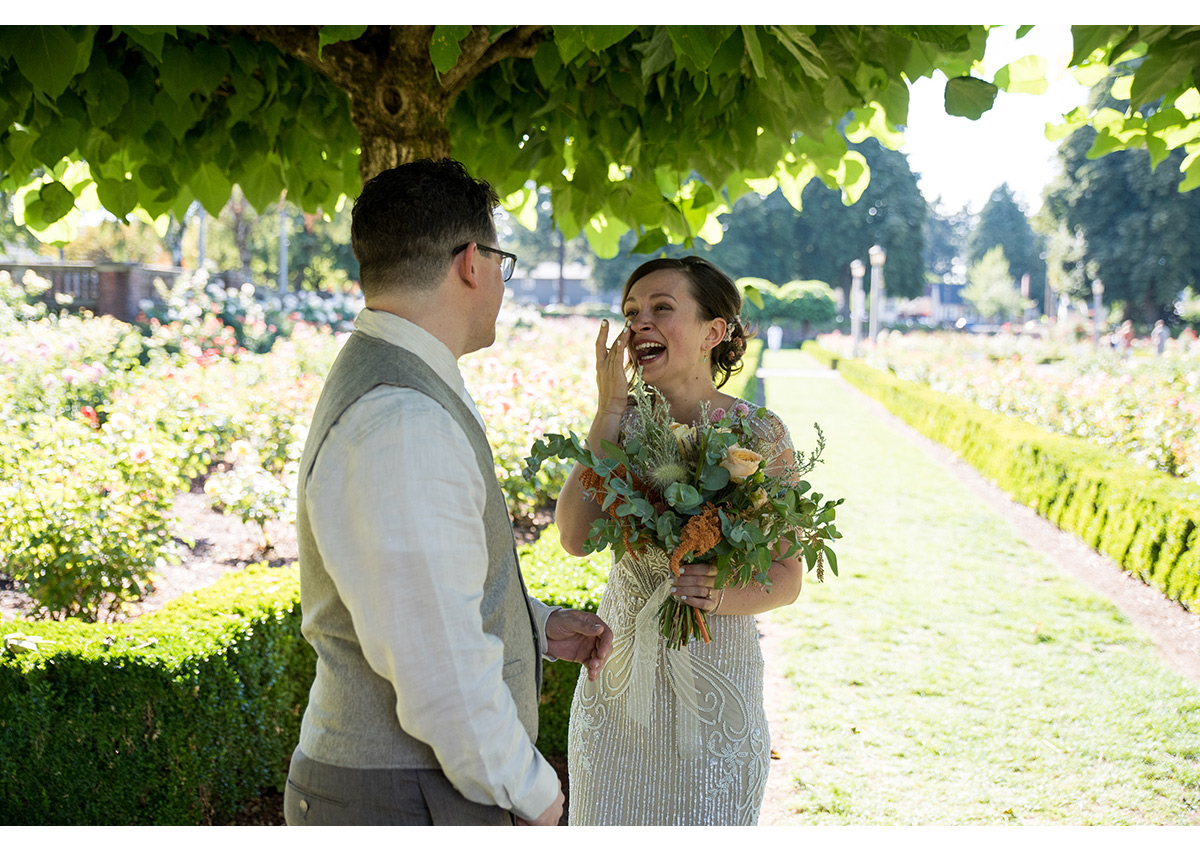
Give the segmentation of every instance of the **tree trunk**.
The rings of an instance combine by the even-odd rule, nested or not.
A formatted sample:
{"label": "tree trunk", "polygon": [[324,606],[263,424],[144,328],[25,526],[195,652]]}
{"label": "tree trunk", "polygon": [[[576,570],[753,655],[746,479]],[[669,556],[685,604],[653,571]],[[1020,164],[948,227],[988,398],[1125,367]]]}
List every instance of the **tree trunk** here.
{"label": "tree trunk", "polygon": [[545,35],[538,26],[509,28],[494,39],[488,26],[477,26],[459,42],[460,56],[455,66],[439,76],[430,57],[430,45],[435,26],[370,26],[359,39],[319,46],[319,26],[251,26],[239,28],[254,38],[274,44],[279,50],[310,65],[349,96],[351,118],[361,137],[360,173],[364,182],[382,171],[419,158],[451,156],[451,148],[446,119],[457,95],[477,76],[496,62],[513,57],[532,57]]}

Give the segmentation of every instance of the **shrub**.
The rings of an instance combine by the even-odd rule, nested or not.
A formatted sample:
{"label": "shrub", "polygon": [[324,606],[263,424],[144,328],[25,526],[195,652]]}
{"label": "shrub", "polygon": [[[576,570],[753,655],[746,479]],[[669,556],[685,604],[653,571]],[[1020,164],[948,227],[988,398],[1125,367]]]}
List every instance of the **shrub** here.
{"label": "shrub", "polygon": [[242,802],[270,786],[282,788],[314,668],[314,654],[301,637],[297,570],[258,567],[227,575],[210,588],[181,597],[154,614],[123,625],[90,625],[79,622],[22,624],[25,635],[6,637],[6,652],[0,653],[0,824],[203,824],[229,820]]}
{"label": "shrub", "polygon": [[184,483],[172,464],[161,463],[172,447],[158,432],[145,429],[120,431],[121,419],[113,418],[97,429],[71,420],[43,417],[32,419],[25,430],[10,429],[0,433],[0,467],[6,474],[0,485],[0,556],[7,573],[22,584],[44,612],[56,617],[77,616],[93,621],[152,588],[152,571],[169,559],[177,559],[167,517],[175,495]]}
{"label": "shrub", "polygon": [[[529,594],[547,604],[593,612],[597,610],[606,585],[611,556],[606,553],[596,553],[584,558],[572,557],[562,549],[556,527],[552,525],[544,530],[536,542],[519,548],[520,563]],[[577,663],[558,661],[544,665],[542,694],[540,698],[538,747],[545,755],[566,756],[570,707],[581,669]]]}

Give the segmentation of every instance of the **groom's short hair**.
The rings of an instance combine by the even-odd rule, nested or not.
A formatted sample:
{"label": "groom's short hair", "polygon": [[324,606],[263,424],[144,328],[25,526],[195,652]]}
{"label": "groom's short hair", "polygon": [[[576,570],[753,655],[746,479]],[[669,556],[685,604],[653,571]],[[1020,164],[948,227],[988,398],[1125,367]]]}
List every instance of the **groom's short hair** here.
{"label": "groom's short hair", "polygon": [[493,212],[500,200],[488,182],[472,177],[461,163],[451,159],[421,159],[383,171],[366,182],[352,210],[351,245],[360,266],[360,282],[365,296],[369,297],[398,289],[433,289],[443,277],[457,247],[471,241],[495,246],[496,236]]}

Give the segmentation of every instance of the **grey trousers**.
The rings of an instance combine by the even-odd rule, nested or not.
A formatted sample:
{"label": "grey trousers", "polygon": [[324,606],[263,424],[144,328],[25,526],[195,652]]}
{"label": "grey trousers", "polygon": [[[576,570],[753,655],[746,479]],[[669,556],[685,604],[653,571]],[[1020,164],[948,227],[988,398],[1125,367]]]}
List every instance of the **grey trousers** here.
{"label": "grey trousers", "polygon": [[356,769],[336,767],[310,759],[297,748],[293,753],[284,796],[285,821],[289,826],[304,825],[322,826],[439,825],[470,826],[515,825],[511,811],[469,801],[454,788],[442,771],[435,769]]}

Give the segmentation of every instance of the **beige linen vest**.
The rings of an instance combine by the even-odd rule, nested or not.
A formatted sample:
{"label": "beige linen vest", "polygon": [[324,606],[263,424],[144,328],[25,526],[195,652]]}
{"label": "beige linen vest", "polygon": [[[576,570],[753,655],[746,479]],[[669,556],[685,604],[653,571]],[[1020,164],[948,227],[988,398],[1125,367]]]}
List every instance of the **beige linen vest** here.
{"label": "beige linen vest", "polygon": [[[327,433],[354,401],[376,386],[389,385],[417,390],[440,404],[462,428],[470,441],[487,489],[484,520],[489,564],[481,604],[484,631],[501,638],[504,648],[503,676],[516,704],[518,717],[532,741],[536,741],[541,668],[537,628],[518,564],[513,535],[503,493],[496,480],[493,457],[486,436],[467,404],[414,353],[357,331],[345,343],[328,376],[317,405],[300,466],[297,523],[301,580],[302,634],[317,652],[316,674],[301,727],[300,748],[309,758],[333,765],[360,768],[437,768],[432,748],[406,733],[398,722],[394,687],[371,668],[362,653],[350,616],[326,570],[312,532],[305,499],[306,484]],[[397,563],[395,569],[402,573],[406,566]]]}

